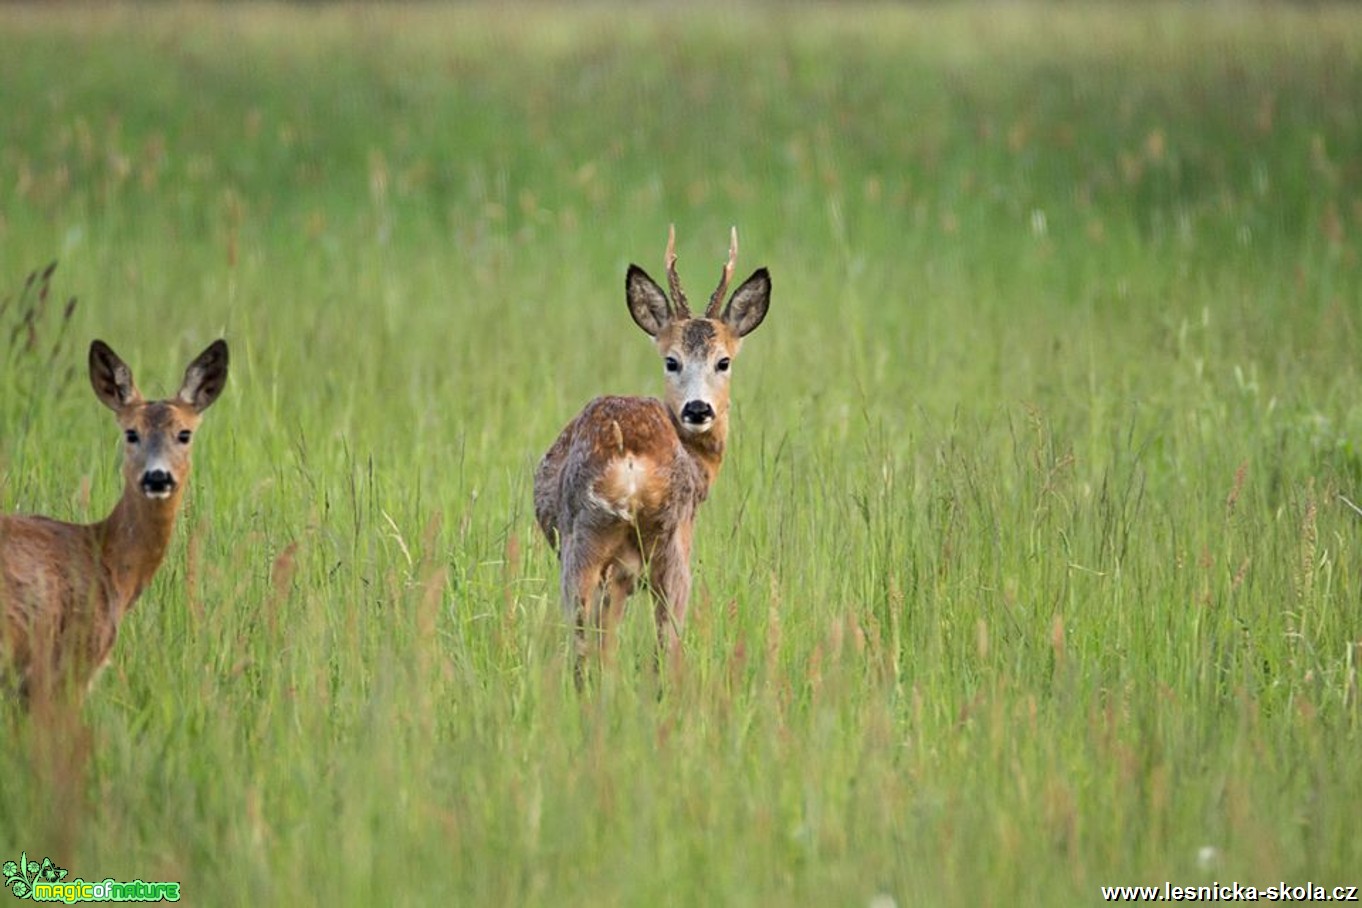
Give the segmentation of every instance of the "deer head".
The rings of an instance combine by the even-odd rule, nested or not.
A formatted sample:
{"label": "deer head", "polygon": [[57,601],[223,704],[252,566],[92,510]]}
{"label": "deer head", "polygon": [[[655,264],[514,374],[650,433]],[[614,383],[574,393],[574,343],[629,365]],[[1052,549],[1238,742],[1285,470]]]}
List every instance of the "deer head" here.
{"label": "deer head", "polygon": [[130,369],[106,343],[96,339],[91,345],[89,355],[90,380],[97,398],[113,410],[125,440],[123,470],[127,490],[139,490],[146,499],[163,500],[177,498],[188,477],[192,437],[204,411],[218,398],[226,383],[229,350],[224,340],[215,341],[187,367],[180,390],[173,399],[146,402],[137,387]]}
{"label": "deer head", "polygon": [[626,297],[631,316],[643,331],[653,338],[664,363],[666,386],[664,401],[682,437],[698,436],[726,426],[732,363],[740,350],[742,339],[761,324],[769,307],[771,283],[767,268],[756,269],[724,303],[737,260],[737,231],[732,229],[728,260],[702,317],[693,317],[676,271],[675,234],[674,225],[670,230],[665,260],[670,296],[639,266],[630,264],[626,279]]}

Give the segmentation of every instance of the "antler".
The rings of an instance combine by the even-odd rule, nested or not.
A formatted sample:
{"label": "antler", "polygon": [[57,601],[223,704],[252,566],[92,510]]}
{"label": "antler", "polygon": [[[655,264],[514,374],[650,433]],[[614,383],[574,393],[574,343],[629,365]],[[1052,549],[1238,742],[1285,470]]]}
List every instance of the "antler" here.
{"label": "antler", "polygon": [[678,319],[691,318],[686,298],[676,271],[675,228],[673,223],[669,228],[669,235],[665,257],[667,278],[674,306],[673,317]]}
{"label": "antler", "polygon": [[736,225],[731,230],[729,257],[724,267],[718,287],[711,296],[705,315],[706,318],[716,318],[720,316],[725,296],[736,265],[738,250],[738,245]]}

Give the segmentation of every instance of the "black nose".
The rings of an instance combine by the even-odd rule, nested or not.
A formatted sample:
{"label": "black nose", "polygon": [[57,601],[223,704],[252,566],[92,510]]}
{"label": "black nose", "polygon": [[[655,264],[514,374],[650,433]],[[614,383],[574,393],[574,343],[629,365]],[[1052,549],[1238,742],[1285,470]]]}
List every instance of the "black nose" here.
{"label": "black nose", "polygon": [[686,423],[703,423],[713,419],[715,414],[712,406],[707,402],[695,400],[686,403],[683,407],[681,413],[681,420]]}
{"label": "black nose", "polygon": [[143,474],[141,482],[144,491],[152,493],[164,493],[173,491],[176,485],[176,481],[170,472],[163,470],[153,470]]}

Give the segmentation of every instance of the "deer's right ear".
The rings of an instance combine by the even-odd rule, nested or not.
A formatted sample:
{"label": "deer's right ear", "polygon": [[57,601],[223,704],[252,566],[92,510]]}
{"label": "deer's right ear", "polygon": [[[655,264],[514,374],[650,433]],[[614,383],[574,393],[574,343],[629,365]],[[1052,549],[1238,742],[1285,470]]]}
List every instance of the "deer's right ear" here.
{"label": "deer's right ear", "polygon": [[771,282],[768,270],[763,267],[754,272],[734,293],[723,312],[722,319],[739,337],[745,337],[758,327],[764,319],[769,307],[771,288]]}
{"label": "deer's right ear", "polygon": [[119,411],[128,406],[142,402],[143,398],[136,386],[130,369],[109,346],[100,340],[93,340],[89,352],[89,371],[92,387],[99,400],[112,410]]}
{"label": "deer's right ear", "polygon": [[229,355],[225,340],[220,339],[215,341],[206,349],[187,367],[181,388],[177,398],[199,412],[206,410],[221,394],[227,378]]}
{"label": "deer's right ear", "polygon": [[644,270],[636,265],[630,264],[626,280],[626,290],[627,302],[631,315],[640,328],[653,337],[658,336],[672,319],[672,315],[666,295],[660,286],[650,278]]}

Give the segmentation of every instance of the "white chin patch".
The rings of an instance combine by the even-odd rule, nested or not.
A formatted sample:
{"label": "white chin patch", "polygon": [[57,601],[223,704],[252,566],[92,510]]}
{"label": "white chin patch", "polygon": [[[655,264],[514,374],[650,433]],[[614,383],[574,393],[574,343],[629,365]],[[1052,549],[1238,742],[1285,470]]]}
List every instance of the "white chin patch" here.
{"label": "white chin patch", "polygon": [[710,419],[700,423],[683,421],[681,423],[682,428],[689,434],[702,434],[708,432],[713,426],[714,420]]}
{"label": "white chin patch", "polygon": [[144,490],[144,494],[147,498],[155,500],[163,500],[168,499],[172,496],[172,491],[168,489],[166,490]]}

